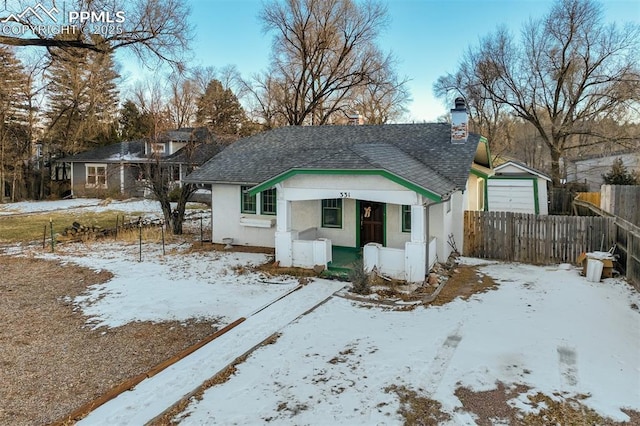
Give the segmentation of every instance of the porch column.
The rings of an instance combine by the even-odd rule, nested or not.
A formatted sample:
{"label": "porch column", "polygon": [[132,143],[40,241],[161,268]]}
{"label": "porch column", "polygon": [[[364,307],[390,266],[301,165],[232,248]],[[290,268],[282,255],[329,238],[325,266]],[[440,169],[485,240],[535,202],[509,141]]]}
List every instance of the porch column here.
{"label": "porch column", "polygon": [[428,240],[428,236],[426,234],[426,207],[421,205],[411,205],[411,242],[425,242]]}
{"label": "porch column", "polygon": [[293,257],[292,248],[293,236],[291,230],[291,201],[285,200],[282,191],[278,191],[276,224],[275,241],[275,247],[276,261],[279,262],[280,266],[289,267],[293,266]]}
{"label": "porch column", "polygon": [[409,282],[422,282],[425,278],[427,266],[427,242],[426,211],[426,207],[419,205],[411,205],[411,241],[405,243],[405,279]]}
{"label": "porch column", "polygon": [[291,229],[291,201],[280,199],[279,193],[278,195],[276,212],[277,212],[276,220],[277,232],[289,232]]}

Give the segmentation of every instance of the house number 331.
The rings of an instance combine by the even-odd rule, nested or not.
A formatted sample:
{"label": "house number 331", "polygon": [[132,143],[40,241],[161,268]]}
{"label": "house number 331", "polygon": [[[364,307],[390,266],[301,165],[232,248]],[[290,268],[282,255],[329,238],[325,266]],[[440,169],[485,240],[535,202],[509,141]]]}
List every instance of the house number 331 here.
{"label": "house number 331", "polygon": [[339,193],[341,198],[350,198],[351,196],[350,192],[341,192]]}

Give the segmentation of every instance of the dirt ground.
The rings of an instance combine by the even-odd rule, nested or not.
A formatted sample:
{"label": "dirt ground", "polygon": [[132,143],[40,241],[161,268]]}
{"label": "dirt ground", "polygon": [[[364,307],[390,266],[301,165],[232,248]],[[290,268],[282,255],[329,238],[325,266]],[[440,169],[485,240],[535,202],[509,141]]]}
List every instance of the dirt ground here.
{"label": "dirt ground", "polygon": [[128,379],[146,371],[214,332],[214,324],[204,322],[187,324],[174,322],[155,324],[140,322],[112,329],[91,330],[85,326],[85,320],[69,301],[91,285],[107,281],[111,277],[108,272],[96,272],[90,269],[37,259],[0,256],[0,390],[0,425],[43,425],[58,420]]}

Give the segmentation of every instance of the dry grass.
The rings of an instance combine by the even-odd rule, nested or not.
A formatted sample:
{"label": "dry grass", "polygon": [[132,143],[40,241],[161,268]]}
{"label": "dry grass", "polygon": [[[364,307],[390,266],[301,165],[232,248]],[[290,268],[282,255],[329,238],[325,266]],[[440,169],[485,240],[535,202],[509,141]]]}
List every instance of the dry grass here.
{"label": "dry grass", "polygon": [[456,389],[455,394],[460,400],[464,406],[463,411],[473,413],[479,426],[491,426],[495,423],[528,426],[567,425],[597,425],[601,426],[634,425],[640,424],[640,412],[628,410],[624,410],[632,419],[625,423],[617,422],[601,416],[593,410],[585,406],[582,402],[588,395],[565,396],[558,394],[551,396],[540,393],[526,396],[531,406],[536,408],[536,412],[524,413],[509,404],[508,401],[528,392],[529,388],[523,385],[519,385],[508,388],[499,381],[495,389],[486,391],[475,391],[462,387]]}
{"label": "dry grass", "polygon": [[[61,211],[41,213],[35,213],[15,215],[0,215],[0,243],[9,243],[35,241],[42,241],[44,236],[49,244],[51,235],[50,224],[53,224],[54,235],[62,233],[65,227],[71,227],[74,221],[86,226],[97,226],[103,228],[115,228],[117,216],[122,221],[123,213],[116,211],[90,212],[75,210]],[[130,218],[136,218],[140,215],[136,213],[132,213],[125,216],[127,221]]]}
{"label": "dry grass", "polygon": [[392,385],[384,389],[388,393],[393,392],[397,394],[399,398],[400,406],[398,412],[404,419],[404,424],[408,426],[436,426],[451,419],[450,415],[442,411],[441,403],[426,396],[422,396],[415,391],[403,386]]}
{"label": "dry grass", "polygon": [[[580,402],[589,396],[583,395],[564,397],[557,394],[552,397],[541,393],[526,396],[531,406],[535,408],[535,412],[523,413],[508,402],[513,399],[528,392],[530,388],[523,385],[506,386],[498,381],[495,389],[484,391],[473,391],[464,387],[457,388],[455,394],[463,405],[458,411],[472,413],[477,426],[491,426],[499,424],[527,426],[568,425],[587,425],[610,426],[635,425],[640,424],[640,413],[636,411],[622,410],[631,417],[629,422],[621,423],[603,417]],[[401,386],[393,385],[385,388],[385,392],[395,392],[399,398],[400,406],[398,413],[403,417],[405,425],[438,425],[451,419],[450,415],[442,411],[441,403],[422,394],[424,390],[417,391]]]}
{"label": "dry grass", "polygon": [[475,294],[483,293],[497,288],[497,284],[490,276],[480,273],[477,266],[457,265],[451,272],[451,274],[443,288],[436,298],[429,304],[434,305],[444,305],[459,297],[465,301]]}
{"label": "dry grass", "polygon": [[128,379],[146,371],[214,332],[213,324],[205,322],[151,324],[147,322],[132,323],[119,328],[92,330],[85,327],[85,318],[71,305],[70,299],[84,292],[88,286],[106,281],[111,277],[107,271],[98,272],[85,268],[36,259],[0,256],[0,283],[2,331],[0,335],[0,402],[0,424],[23,425],[35,425],[48,424],[61,418]]}

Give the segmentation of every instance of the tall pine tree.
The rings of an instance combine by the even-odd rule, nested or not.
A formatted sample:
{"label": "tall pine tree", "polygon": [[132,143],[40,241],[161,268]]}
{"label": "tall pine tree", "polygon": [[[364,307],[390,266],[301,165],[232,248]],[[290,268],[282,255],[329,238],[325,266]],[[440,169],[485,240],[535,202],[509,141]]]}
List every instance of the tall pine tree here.
{"label": "tall pine tree", "polygon": [[236,96],[229,88],[225,89],[219,80],[213,79],[208,84],[204,93],[199,98],[197,102],[197,121],[202,125],[207,126],[212,133],[220,135],[243,135],[243,126],[247,121],[245,113]]}
{"label": "tall pine tree", "polygon": [[153,120],[149,115],[140,111],[134,101],[127,100],[123,105],[119,113],[119,128],[120,138],[126,141],[139,139],[148,137],[152,134]]}
{"label": "tall pine tree", "polygon": [[23,179],[23,169],[25,162],[31,156],[31,142],[28,129],[28,98],[30,91],[28,79],[23,67],[10,48],[0,46],[0,203],[5,196],[10,196],[14,199],[16,184]]}
{"label": "tall pine tree", "polygon": [[53,50],[46,76],[50,82],[48,86],[49,107],[46,115],[48,122],[48,140],[58,147],[62,154],[66,155],[75,153],[117,141],[117,117],[118,93],[116,81],[119,77],[112,54],[79,49],[66,49],[64,50]]}

